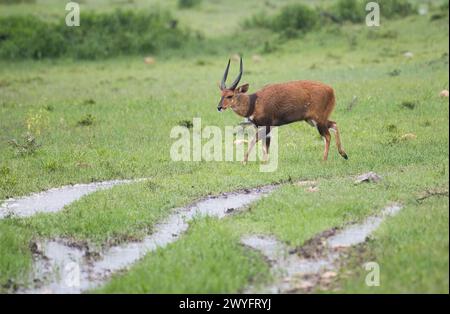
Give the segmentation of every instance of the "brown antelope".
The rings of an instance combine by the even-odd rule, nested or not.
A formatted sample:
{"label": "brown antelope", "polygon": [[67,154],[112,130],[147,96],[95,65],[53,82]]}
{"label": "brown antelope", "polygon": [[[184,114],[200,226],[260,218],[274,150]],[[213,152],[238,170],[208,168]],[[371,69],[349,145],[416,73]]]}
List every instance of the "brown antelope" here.
{"label": "brown antelope", "polygon": [[219,112],[229,107],[237,114],[246,118],[257,127],[258,131],[250,143],[247,152],[244,157],[244,164],[248,159],[248,155],[258,140],[265,140],[263,147],[264,157],[266,161],[270,145],[270,138],[269,134],[273,127],[279,126],[298,121],[306,121],[312,126],[317,128],[320,135],[324,138],[325,144],[323,159],[327,161],[331,137],[329,130],[334,130],[338,152],[343,158],[348,159],[347,155],[342,147],[337,123],[328,119],[335,106],[335,99],[334,90],[329,86],[319,82],[303,80],[269,85],[252,94],[247,94],[249,83],[237,87],[243,74],[243,62],[240,58],[240,72],[237,78],[228,88],[225,84],[230,66],[230,59],[226,68],[220,85],[221,97],[218,107]]}

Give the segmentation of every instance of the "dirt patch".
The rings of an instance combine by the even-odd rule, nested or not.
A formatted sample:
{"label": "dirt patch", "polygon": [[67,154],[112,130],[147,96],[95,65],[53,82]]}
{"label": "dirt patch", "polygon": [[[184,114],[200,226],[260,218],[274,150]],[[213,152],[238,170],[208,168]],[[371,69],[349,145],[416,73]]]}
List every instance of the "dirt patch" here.
{"label": "dirt patch", "polygon": [[327,247],[327,239],[328,239],[336,234],[338,228],[334,228],[324,231],[312,238],[306,241],[303,245],[292,250],[290,253],[295,253],[304,258],[311,259],[316,258],[323,257],[325,250]]}

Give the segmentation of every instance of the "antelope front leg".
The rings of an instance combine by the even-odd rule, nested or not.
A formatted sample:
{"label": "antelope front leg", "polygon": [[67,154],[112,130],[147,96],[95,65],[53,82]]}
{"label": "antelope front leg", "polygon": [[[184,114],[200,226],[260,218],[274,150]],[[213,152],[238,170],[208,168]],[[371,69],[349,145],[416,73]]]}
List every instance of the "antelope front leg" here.
{"label": "antelope front leg", "polygon": [[265,144],[264,142],[263,149],[263,163],[269,162],[268,161],[269,157],[269,153],[271,138],[270,133],[272,129],[272,127],[268,126],[266,128]]}
{"label": "antelope front leg", "polygon": [[248,149],[245,155],[244,156],[243,164],[246,164],[248,160],[248,157],[251,151],[257,142],[258,141],[262,139],[265,139],[267,135],[266,132],[265,128],[258,128],[258,130],[254,137],[251,141],[249,145]]}

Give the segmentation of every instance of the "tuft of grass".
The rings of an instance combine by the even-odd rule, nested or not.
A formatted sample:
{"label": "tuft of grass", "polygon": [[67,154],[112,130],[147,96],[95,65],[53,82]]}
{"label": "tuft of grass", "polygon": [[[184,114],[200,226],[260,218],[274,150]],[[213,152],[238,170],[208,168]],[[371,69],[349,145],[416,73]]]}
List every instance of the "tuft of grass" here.
{"label": "tuft of grass", "polygon": [[85,116],[77,122],[77,125],[82,126],[88,126],[93,125],[95,121],[95,117],[91,114],[88,114]]}
{"label": "tuft of grass", "polygon": [[21,140],[13,139],[9,140],[8,143],[15,151],[15,155],[22,156],[31,155],[35,154],[41,145],[41,144],[38,143],[36,138],[30,133],[26,133],[26,134],[22,136]]}
{"label": "tuft of grass", "polygon": [[17,228],[16,226],[12,225],[10,220],[0,221],[0,238],[1,242],[0,249],[0,291],[13,291],[20,285],[22,286],[27,283],[27,276],[31,268],[32,261],[29,246],[30,241],[32,237],[32,233],[25,228]]}
{"label": "tuft of grass", "polygon": [[402,107],[407,109],[411,110],[415,109],[417,104],[415,103],[417,102],[411,101],[403,101],[401,104]]}

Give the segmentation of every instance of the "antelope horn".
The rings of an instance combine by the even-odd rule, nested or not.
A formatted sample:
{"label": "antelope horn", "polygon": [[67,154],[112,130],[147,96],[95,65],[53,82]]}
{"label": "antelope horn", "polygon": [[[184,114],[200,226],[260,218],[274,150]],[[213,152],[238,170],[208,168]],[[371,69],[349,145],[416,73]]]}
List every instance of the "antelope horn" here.
{"label": "antelope horn", "polygon": [[224,75],[222,79],[220,87],[222,90],[227,88],[225,83],[227,78],[230,65],[230,58],[227,65],[227,66],[225,70]]}
{"label": "antelope horn", "polygon": [[233,90],[236,89],[236,88],[240,81],[243,73],[243,65],[242,56],[240,59],[240,72],[238,76],[234,82],[232,84],[229,89]]}

